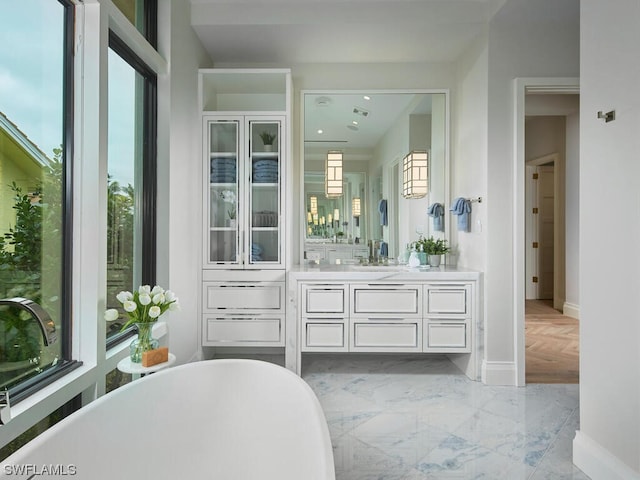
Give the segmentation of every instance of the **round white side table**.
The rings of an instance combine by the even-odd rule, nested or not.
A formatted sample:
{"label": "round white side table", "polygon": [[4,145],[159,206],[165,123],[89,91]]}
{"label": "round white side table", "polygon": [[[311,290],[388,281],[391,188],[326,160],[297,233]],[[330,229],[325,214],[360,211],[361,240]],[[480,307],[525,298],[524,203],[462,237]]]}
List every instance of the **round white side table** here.
{"label": "round white side table", "polygon": [[118,370],[124,373],[132,374],[132,378],[135,379],[148,374],[161,370],[170,366],[177,360],[174,354],[168,353],[168,361],[148,367],[144,367],[141,363],[132,363],[129,355],[118,362],[117,367]]}

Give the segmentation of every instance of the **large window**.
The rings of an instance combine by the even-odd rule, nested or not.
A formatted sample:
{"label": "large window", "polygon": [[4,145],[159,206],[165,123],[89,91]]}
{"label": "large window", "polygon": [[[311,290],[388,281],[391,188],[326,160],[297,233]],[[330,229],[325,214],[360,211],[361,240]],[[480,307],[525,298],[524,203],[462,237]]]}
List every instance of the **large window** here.
{"label": "large window", "polygon": [[[107,308],[122,308],[116,297],[117,293],[123,290],[131,291],[141,284],[153,284],[155,280],[155,214],[156,154],[156,76],[115,35],[111,33],[108,63],[109,78],[108,127],[108,179]],[[110,345],[119,339],[120,328],[126,319],[126,315],[123,311],[120,318],[108,325],[107,334]]]}
{"label": "large window", "polygon": [[71,299],[70,230],[72,120],[73,8],[68,0],[24,0],[19,2],[0,1],[0,18],[4,19],[0,35],[0,112],[0,389],[10,388],[14,402],[25,395],[29,388],[70,364],[70,303]]}

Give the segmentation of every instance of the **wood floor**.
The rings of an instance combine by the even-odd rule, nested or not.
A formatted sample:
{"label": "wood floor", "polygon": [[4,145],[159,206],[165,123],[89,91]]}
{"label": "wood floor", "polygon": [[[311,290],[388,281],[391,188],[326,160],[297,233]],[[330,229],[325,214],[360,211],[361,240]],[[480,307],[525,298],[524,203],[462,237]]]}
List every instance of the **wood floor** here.
{"label": "wood floor", "polygon": [[526,357],[525,377],[526,383],[579,383],[579,333],[578,320],[563,315],[552,307],[552,301],[536,300],[527,300],[525,305]]}

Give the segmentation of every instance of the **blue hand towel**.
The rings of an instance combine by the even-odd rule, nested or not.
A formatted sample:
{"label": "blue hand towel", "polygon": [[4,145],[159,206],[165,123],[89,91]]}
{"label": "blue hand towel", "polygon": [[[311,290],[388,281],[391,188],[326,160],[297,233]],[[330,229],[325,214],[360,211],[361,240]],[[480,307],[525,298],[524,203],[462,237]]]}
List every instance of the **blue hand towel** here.
{"label": "blue hand towel", "polygon": [[429,207],[427,212],[429,216],[433,218],[433,227],[434,231],[444,231],[444,206],[440,203],[434,203]]}
{"label": "blue hand towel", "polygon": [[459,231],[468,232],[470,231],[470,222],[471,204],[470,200],[466,199],[462,197],[457,197],[453,202],[453,204],[450,210],[453,214],[458,216],[457,225]]}
{"label": "blue hand towel", "polygon": [[381,199],[378,204],[378,208],[380,215],[380,226],[384,226],[388,225],[387,202],[385,199]]}
{"label": "blue hand towel", "polygon": [[382,241],[384,242],[380,242],[380,246],[379,255],[382,257],[388,257],[388,246],[387,242]]}

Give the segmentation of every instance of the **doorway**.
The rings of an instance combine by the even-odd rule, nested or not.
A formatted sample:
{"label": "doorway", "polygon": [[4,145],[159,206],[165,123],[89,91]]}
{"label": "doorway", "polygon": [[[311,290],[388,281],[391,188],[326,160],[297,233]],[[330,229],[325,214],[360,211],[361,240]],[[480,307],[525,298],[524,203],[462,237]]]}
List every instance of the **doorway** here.
{"label": "doorway", "polygon": [[556,168],[560,166],[561,157],[559,153],[555,153],[526,161],[525,183],[526,201],[525,207],[526,221],[526,257],[525,276],[527,300],[551,300],[554,308],[561,311],[564,297],[563,285],[555,279],[564,278],[565,263],[563,254],[564,236],[564,205],[560,202],[564,195],[563,183],[557,181]]}
{"label": "doorway", "polygon": [[[563,257],[565,250],[565,240],[562,236],[570,230],[577,232],[577,210],[569,225],[565,225],[562,209],[553,208],[553,218],[537,222],[538,234],[543,233],[546,241],[553,237],[553,246],[541,254],[540,247],[537,253],[539,260],[548,260],[541,265],[538,261],[537,289],[532,287],[533,280],[528,278],[534,258],[529,245],[531,235],[529,224],[533,222],[531,196],[526,187],[527,170],[545,166],[550,167],[534,173],[543,174],[554,187],[554,192],[545,202],[564,205],[563,191],[558,197],[558,186],[568,185],[569,177],[565,178],[563,154],[570,155],[578,159],[577,147],[573,152],[565,151],[565,147],[549,149],[531,148],[525,135],[530,118],[540,116],[565,116],[567,105],[579,105],[578,79],[532,78],[515,80],[514,117],[514,220],[514,301],[516,385],[523,386],[528,381],[542,381],[526,379],[526,353],[532,349],[532,345],[539,347],[538,363],[546,367],[559,366],[558,362],[550,356],[559,350],[569,357],[575,357],[575,368],[570,367],[577,380],[578,360],[577,321],[561,314],[566,302],[564,288],[571,283],[571,289],[577,291],[577,271],[572,267],[570,278],[565,277],[564,267],[567,262]],[[530,324],[528,338],[525,326],[526,307],[536,307],[537,339]],[[575,343],[569,341],[568,331],[574,327]],[[540,299],[535,297],[549,297],[549,287],[553,290],[552,299]],[[537,160],[538,165],[527,164],[525,160]],[[543,158],[558,153],[558,159]],[[577,172],[572,169],[571,174],[577,182]],[[560,348],[561,345],[572,345],[576,347]],[[570,244],[577,253],[577,244]],[[539,280],[545,275],[542,286]],[[559,317],[553,322],[551,316]],[[549,258],[554,268],[550,269]],[[575,324],[567,327],[566,322]],[[560,336],[551,332],[555,329]],[[576,121],[579,115],[574,111]]]}

